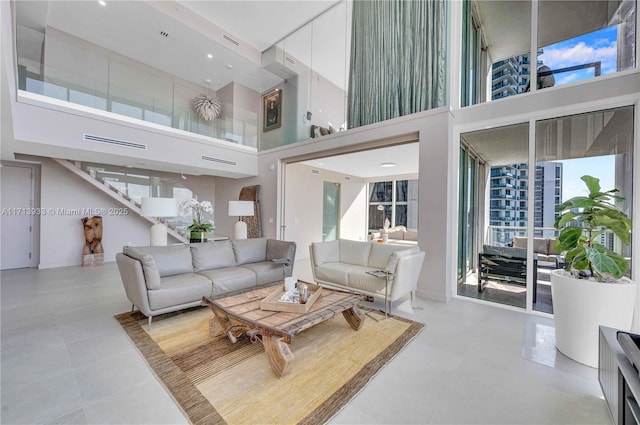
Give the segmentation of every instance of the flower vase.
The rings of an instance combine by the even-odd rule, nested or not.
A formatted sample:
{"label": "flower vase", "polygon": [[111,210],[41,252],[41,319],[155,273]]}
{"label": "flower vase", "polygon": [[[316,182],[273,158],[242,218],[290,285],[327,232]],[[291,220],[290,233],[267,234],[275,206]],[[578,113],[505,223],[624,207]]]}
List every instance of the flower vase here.
{"label": "flower vase", "polygon": [[190,231],[190,243],[196,243],[207,242],[207,232],[196,231],[192,231],[191,233]]}

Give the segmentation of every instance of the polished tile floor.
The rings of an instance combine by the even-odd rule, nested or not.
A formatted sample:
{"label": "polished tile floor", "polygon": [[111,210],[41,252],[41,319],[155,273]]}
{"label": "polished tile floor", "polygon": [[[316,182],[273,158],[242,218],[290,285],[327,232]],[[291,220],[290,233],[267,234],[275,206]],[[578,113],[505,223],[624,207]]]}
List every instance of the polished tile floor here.
{"label": "polished tile floor", "polygon": [[[597,379],[597,371],[571,361],[555,351],[552,320],[457,299],[445,304],[418,299],[420,309],[412,310],[407,302],[394,305],[394,313],[427,323],[426,328],[373,379],[331,422],[338,424],[431,424],[610,424],[610,419]],[[1,424],[180,424],[189,422],[154,376],[112,316],[130,309],[114,263],[96,268],[73,267],[38,271],[33,269],[5,271],[0,274],[1,318]],[[296,263],[295,275],[309,280],[308,259]]]}

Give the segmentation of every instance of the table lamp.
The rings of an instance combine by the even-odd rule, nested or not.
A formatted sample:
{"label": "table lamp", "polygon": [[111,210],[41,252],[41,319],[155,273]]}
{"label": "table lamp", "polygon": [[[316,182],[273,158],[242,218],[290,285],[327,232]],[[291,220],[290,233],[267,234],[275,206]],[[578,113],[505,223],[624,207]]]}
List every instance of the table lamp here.
{"label": "table lamp", "polygon": [[151,226],[150,235],[150,246],[167,246],[167,226],[158,219],[161,217],[174,217],[178,215],[177,201],[173,198],[147,198],[142,199],[141,215],[147,217],[155,217],[157,220],[156,224]]}
{"label": "table lamp", "polygon": [[228,216],[238,216],[238,222],[236,222],[234,229],[234,239],[247,239],[247,228],[246,223],[242,221],[241,217],[254,216],[254,202],[250,201],[229,201]]}

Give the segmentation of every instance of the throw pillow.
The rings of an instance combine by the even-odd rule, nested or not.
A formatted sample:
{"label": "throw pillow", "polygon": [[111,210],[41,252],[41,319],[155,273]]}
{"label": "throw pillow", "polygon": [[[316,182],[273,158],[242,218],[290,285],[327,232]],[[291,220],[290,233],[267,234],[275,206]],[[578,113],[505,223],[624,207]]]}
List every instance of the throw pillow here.
{"label": "throw pillow", "polygon": [[123,253],[128,256],[137,260],[141,263],[147,289],[153,290],[154,289],[160,289],[161,285],[160,275],[154,259],[151,255],[143,253],[138,248],[127,246],[123,246]]}

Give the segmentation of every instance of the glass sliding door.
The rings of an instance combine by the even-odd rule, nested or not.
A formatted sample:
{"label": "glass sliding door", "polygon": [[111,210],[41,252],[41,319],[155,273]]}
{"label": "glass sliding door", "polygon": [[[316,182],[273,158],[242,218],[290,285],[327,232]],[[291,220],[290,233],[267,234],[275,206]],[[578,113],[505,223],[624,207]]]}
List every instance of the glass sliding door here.
{"label": "glass sliding door", "polygon": [[476,258],[477,254],[476,243],[476,214],[477,194],[476,175],[478,171],[477,160],[469,151],[467,147],[461,147],[460,152],[459,190],[458,243],[458,261],[457,278],[459,283],[464,282],[468,274],[472,272],[476,265]]}
{"label": "glass sliding door", "polygon": [[[533,305],[534,310],[552,313],[551,299],[543,294],[550,293],[550,282],[549,271],[564,266],[562,254],[555,250],[555,239],[557,233],[554,227],[556,217],[555,206],[575,196],[582,196],[588,193],[581,176],[588,175],[598,178],[603,190],[618,189],[625,200],[617,205],[631,217],[633,172],[633,133],[634,107],[628,106],[618,108],[538,121],[536,125],[536,171],[534,225],[534,254],[537,258],[537,301]],[[611,233],[605,233],[600,236],[603,245],[627,258],[631,258],[631,246],[625,245]]]}
{"label": "glass sliding door", "polygon": [[536,284],[527,280],[528,269],[531,265],[527,255],[527,240],[529,176],[528,163],[529,125],[525,123],[461,134],[460,170],[458,276],[460,280],[457,289],[458,294],[488,301],[526,308],[527,286]]}

